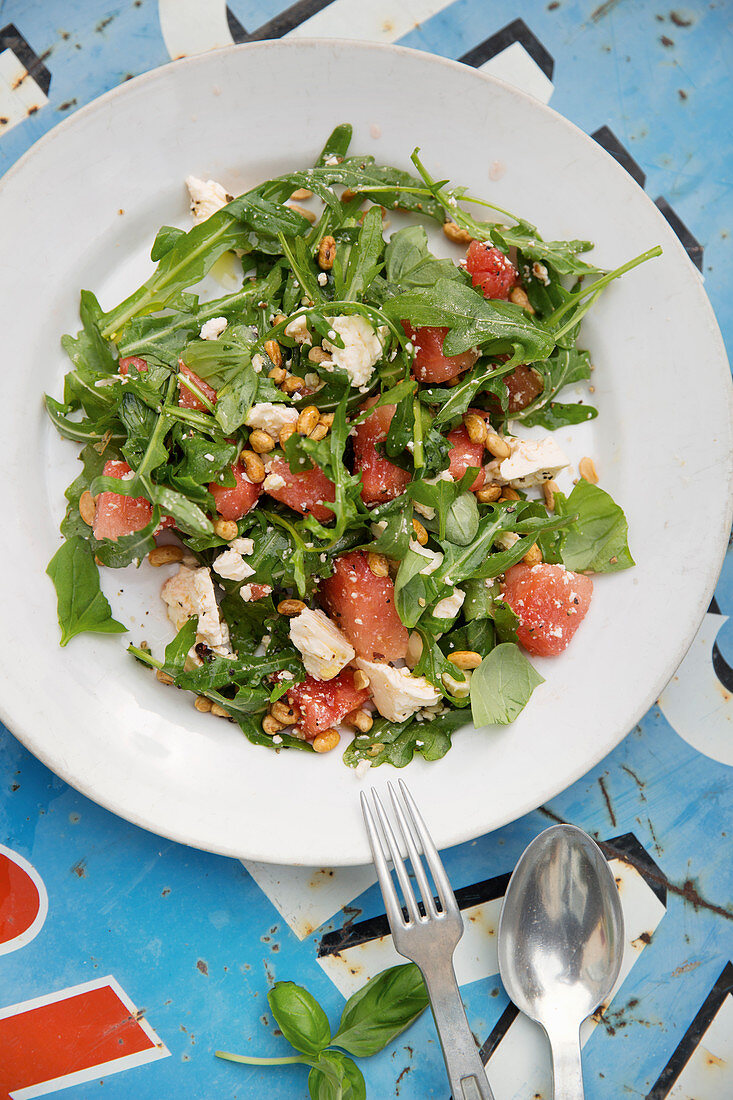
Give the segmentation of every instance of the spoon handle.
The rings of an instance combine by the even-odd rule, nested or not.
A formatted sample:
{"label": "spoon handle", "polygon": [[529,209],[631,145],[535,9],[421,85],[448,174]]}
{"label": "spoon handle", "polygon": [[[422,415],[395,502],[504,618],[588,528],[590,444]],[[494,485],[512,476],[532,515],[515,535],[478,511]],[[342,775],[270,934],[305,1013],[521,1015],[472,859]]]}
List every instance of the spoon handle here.
{"label": "spoon handle", "polygon": [[553,1075],[553,1094],[554,1100],[584,1100],[584,1094],[581,1059],[581,1053],[579,1031],[573,1035],[549,1035],[552,1053]]}

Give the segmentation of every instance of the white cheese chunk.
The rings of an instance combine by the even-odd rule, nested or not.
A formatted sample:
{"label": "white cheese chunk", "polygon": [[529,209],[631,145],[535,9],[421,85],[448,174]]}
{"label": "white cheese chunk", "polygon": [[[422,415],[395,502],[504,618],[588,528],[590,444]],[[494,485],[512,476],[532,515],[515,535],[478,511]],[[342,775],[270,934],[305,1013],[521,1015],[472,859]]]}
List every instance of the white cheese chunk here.
{"label": "white cheese chunk", "polygon": [[563,469],[569,465],[569,460],[554,441],[548,437],[538,440],[507,439],[511,449],[511,456],[500,463],[499,470],[501,479],[515,488],[527,488],[540,485],[545,481],[552,480]]}
{"label": "white cheese chunk", "polygon": [[266,476],[262,485],[263,490],[267,492],[275,491],[282,488],[286,485],[285,479],[280,475],[271,473]]}
{"label": "white cheese chunk", "polygon": [[452,619],[457,616],[464,602],[466,594],[462,589],[456,587],[450,595],[438,601],[433,610],[434,617],[442,619]]}
{"label": "white cheese chunk", "polygon": [[250,428],[258,428],[268,432],[276,440],[282,428],[288,425],[297,423],[298,413],[294,407],[279,403],[263,402],[252,406],[245,420],[245,425]]}
{"label": "white cheese chunk", "polygon": [[419,570],[420,574],[425,575],[429,575],[436,571],[442,563],[443,559],[443,554],[432,550],[423,546],[414,539],[410,539],[409,548],[416,553],[426,558],[427,562],[425,566]]}
{"label": "white cheese chunk", "polygon": [[495,543],[504,550],[510,550],[519,540],[519,535],[514,532],[506,531],[498,534],[495,538]]}
{"label": "white cheese chunk", "polygon": [[224,187],[216,181],[210,179],[205,181],[189,174],[184,181],[189,192],[191,203],[191,211],[197,225],[205,221],[228,203],[229,197]]}
{"label": "white cheese chunk", "polygon": [[236,581],[241,581],[254,574],[254,570],[245,562],[241,553],[231,548],[224,551],[214,560],[212,568],[221,577]]}
{"label": "white cheese chunk", "polygon": [[[336,316],[331,319],[332,331],[340,336],[345,346],[341,349],[327,339],[322,340],[324,349],[330,353],[333,365],[345,371],[349,376],[352,386],[357,387],[365,386],[370,380],[377,362],[383,354],[382,340],[365,318],[360,315]],[[323,362],[322,366],[329,370],[329,364]]]}
{"label": "white cheese chunk", "polygon": [[233,549],[238,553],[244,556],[252,554],[254,550],[254,543],[251,538],[239,537],[232,540],[229,545]]}
{"label": "white cheese chunk", "polygon": [[251,363],[252,367],[255,373],[261,373],[262,369],[265,364],[265,358],[261,353],[256,353],[252,356]]}
{"label": "white cheese chunk", "polygon": [[440,700],[441,696],[424,677],[412,675],[407,668],[398,668],[386,663],[369,661],[358,657],[355,664],[368,675],[374,704],[381,715],[391,721],[398,722],[404,721],[423,707],[434,705]]}
{"label": "white cheese chunk", "polygon": [[203,340],[216,340],[223,333],[227,326],[227,319],[224,317],[212,318],[206,321],[201,328],[199,337]]}
{"label": "white cheese chunk", "polygon": [[293,339],[298,343],[312,343],[311,335],[307,323],[307,318],[304,316],[299,316],[289,323],[285,329],[285,335]]}
{"label": "white cheese chunk", "polygon": [[194,616],[198,617],[198,637],[210,647],[223,647],[227,649],[229,645],[229,636],[227,624],[221,620],[209,569],[205,567],[191,569],[180,565],[178,572],[164,583],[161,590],[161,596],[167,606],[167,613],[177,630],[180,630],[188,619]]}
{"label": "white cheese chunk", "polygon": [[318,680],[331,680],[355,657],[355,651],[342,633],[321,610],[306,609],[291,619],[289,631],[291,640],[301,653],[306,671]]}

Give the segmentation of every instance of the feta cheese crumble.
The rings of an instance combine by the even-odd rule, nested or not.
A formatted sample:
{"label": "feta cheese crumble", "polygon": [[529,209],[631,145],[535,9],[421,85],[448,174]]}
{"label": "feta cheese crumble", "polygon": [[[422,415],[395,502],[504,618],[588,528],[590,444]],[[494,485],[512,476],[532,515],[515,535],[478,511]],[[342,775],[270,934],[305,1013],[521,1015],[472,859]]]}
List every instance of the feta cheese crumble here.
{"label": "feta cheese crumble", "polygon": [[273,438],[277,439],[282,428],[288,425],[297,423],[299,413],[293,407],[278,403],[262,402],[252,406],[244,422],[247,427],[260,429],[268,432]]}
{"label": "feta cheese crumble", "polygon": [[185,179],[185,183],[188,190],[191,202],[191,212],[196,223],[200,224],[230,202],[230,198],[224,187],[219,183],[211,179],[205,181],[189,174]]}
{"label": "feta cheese crumble", "polygon": [[506,438],[511,450],[510,457],[502,460],[499,466],[500,479],[515,488],[528,488],[540,485],[545,481],[553,480],[560,471],[569,465],[569,460],[554,441],[548,437],[538,440],[525,440]]}
{"label": "feta cheese crumble", "polygon": [[205,340],[217,340],[227,327],[227,319],[223,317],[212,318],[205,322],[201,328],[200,333],[200,339]]}
{"label": "feta cheese crumble", "polygon": [[229,634],[227,624],[221,620],[209,568],[203,567],[191,570],[185,566],[180,566],[178,572],[164,583],[161,589],[161,596],[167,607],[167,614],[178,632],[191,617],[198,617],[197,638],[212,648],[229,646]]}
{"label": "feta cheese crumble", "polygon": [[307,608],[291,619],[289,629],[290,639],[303,656],[303,662],[307,672],[318,680],[331,680],[355,657],[355,651],[342,633],[322,611]]}
{"label": "feta cheese crumble", "polygon": [[286,483],[284,478],[280,475],[271,473],[266,476],[262,485],[264,491],[269,492],[283,488]]}
{"label": "feta cheese crumble", "polygon": [[356,666],[368,675],[374,704],[381,715],[391,721],[398,722],[404,721],[423,707],[434,705],[439,702],[441,696],[424,677],[412,675],[407,668],[397,668],[389,664],[357,658]]}
{"label": "feta cheese crumble", "polygon": [[[323,339],[323,348],[330,353],[333,365],[347,372],[353,387],[364,386],[370,381],[375,365],[383,353],[382,340],[365,318],[359,315],[337,316],[331,319],[332,331],[340,336],[344,344],[344,348],[339,348],[328,339]],[[323,366],[328,370],[328,364],[324,362]]]}
{"label": "feta cheese crumble", "polygon": [[432,612],[435,618],[446,619],[452,619],[457,616],[465,600],[466,593],[462,589],[455,587],[450,596],[446,597],[437,602]]}
{"label": "feta cheese crumble", "polygon": [[311,335],[307,323],[307,318],[304,316],[299,316],[289,323],[284,330],[285,335],[293,339],[298,343],[312,343]]}
{"label": "feta cheese crumble", "polygon": [[244,560],[242,554],[231,548],[221,553],[214,561],[212,568],[221,577],[235,581],[242,581],[256,572]]}

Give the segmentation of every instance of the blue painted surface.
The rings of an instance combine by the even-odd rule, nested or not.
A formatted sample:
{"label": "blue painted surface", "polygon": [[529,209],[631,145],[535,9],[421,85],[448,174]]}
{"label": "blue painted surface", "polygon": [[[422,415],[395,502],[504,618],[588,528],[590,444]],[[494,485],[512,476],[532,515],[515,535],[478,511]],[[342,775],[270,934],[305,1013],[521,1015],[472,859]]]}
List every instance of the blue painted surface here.
{"label": "blue painted surface", "polygon": [[[45,927],[29,946],[0,958],[0,1006],[113,973],[170,1049],[171,1058],[104,1078],[104,1094],[112,1098],[209,1097],[305,1097],[304,1072],[295,1068],[265,1071],[220,1063],[212,1056],[216,1047],[276,1056],[286,1044],[273,1034],[265,997],[269,981],[300,980],[318,996],[335,1022],[344,1001],[316,961],[315,946],[328,925],[301,943],[239,863],[172,844],[119,820],[63,784],[0,727],[0,839],[34,864],[48,888],[50,907]],[[669,885],[666,914],[612,1006],[618,1027],[596,1029],[584,1053],[588,1100],[648,1093],[732,952],[730,826],[733,810],[731,770],[687,746],[655,707],[604,762],[550,804],[549,811],[606,839],[632,832],[655,860]],[[674,9],[642,0],[611,0],[597,9],[593,3],[525,4],[522,17],[555,59],[553,106],[589,132],[608,124],[644,169],[650,196],[663,194],[705,248],[705,283],[727,340],[733,335],[730,202],[733,155],[730,130],[731,75],[730,53],[731,7],[721,2]],[[0,173],[60,119],[124,79],[168,61],[154,0],[120,3],[0,0],[0,27],[15,23],[51,71],[50,104],[0,136]],[[432,1021],[424,1017],[396,1047],[363,1064],[371,1098],[396,1095],[395,1077],[409,1065],[399,1087],[402,1100],[448,1095]],[[505,1],[459,0],[406,36],[402,43],[456,58],[517,17],[516,6]],[[446,853],[447,868],[456,888],[510,870],[526,843],[549,822],[540,810],[495,833]],[[462,988],[474,1032],[484,1039],[508,1004],[496,978],[489,977]],[[236,0],[230,7],[247,30],[255,29],[283,7],[275,0]],[[730,555],[716,592],[722,615],[733,616],[733,566]],[[367,916],[383,911],[374,887],[353,903]],[[728,621],[718,633],[718,647],[733,665],[733,628]],[[100,1092],[98,1082],[71,1087],[65,1095],[82,1099]]]}

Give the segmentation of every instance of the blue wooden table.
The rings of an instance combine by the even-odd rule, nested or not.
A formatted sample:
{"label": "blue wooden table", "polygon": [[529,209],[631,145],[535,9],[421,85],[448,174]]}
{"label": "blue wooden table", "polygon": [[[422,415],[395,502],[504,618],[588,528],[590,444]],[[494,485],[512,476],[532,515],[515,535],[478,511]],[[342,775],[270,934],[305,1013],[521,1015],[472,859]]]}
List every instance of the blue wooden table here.
{"label": "blue wooden table", "polygon": [[[395,958],[372,873],[368,868],[296,870],[229,860],[178,846],[125,823],[65,786],[0,726],[0,1097],[28,1098],[65,1091],[68,1097],[141,1098],[306,1097],[305,1074],[299,1067],[265,1071],[223,1063],[212,1056],[216,1048],[273,1056],[286,1050],[268,1014],[267,989],[278,978],[306,984],[336,1019],[347,996]],[[645,0],[531,0],[520,8],[504,0],[300,0],[286,9],[276,0],[0,0],[0,174],[60,120],[107,89],[176,57],[228,44],[286,35],[356,37],[406,45],[462,60],[522,87],[588,131],[626,167],[670,220],[702,275],[725,337],[733,337],[731,5],[723,0],[675,8]],[[588,1099],[715,1100],[733,1096],[733,1000],[732,813],[733,569],[730,557],[691,651],[655,706],[598,767],[547,805],[504,829],[446,852],[446,864],[465,914],[467,931],[456,958],[460,987],[498,1099],[549,1097],[548,1057],[543,1038],[509,1003],[496,976],[496,924],[507,877],[525,844],[551,821],[572,821],[602,840],[619,883],[626,916],[627,944],[621,980],[606,1014],[583,1034]],[[432,1020],[425,1016],[392,1048],[362,1064],[371,1098],[449,1097]]]}

